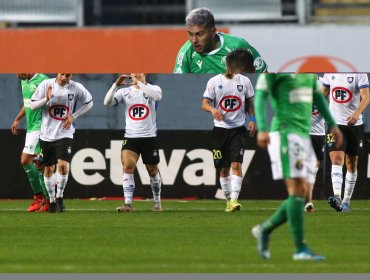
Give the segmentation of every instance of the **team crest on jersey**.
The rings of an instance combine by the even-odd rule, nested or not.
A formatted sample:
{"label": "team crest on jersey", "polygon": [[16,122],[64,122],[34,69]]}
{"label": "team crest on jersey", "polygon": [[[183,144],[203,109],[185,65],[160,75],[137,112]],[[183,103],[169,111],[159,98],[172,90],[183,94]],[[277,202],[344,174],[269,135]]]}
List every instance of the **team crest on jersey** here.
{"label": "team crest on jersey", "polygon": [[222,110],[228,112],[232,112],[236,111],[241,107],[242,103],[241,99],[237,96],[227,95],[229,96],[225,96],[220,100],[219,105]]}
{"label": "team crest on jersey", "polygon": [[237,85],[237,88],[240,93],[243,89],[243,85]]}
{"label": "team crest on jersey", "polygon": [[129,117],[133,120],[137,121],[138,120],[144,120],[149,114],[149,107],[144,104],[136,104],[132,106],[128,109],[128,111]]}
{"label": "team crest on jersey", "polygon": [[68,115],[70,110],[69,107],[68,107],[64,105],[54,105],[49,108],[49,116],[54,119],[59,120],[64,120],[66,119]]}
{"label": "team crest on jersey", "polygon": [[31,92],[34,92],[37,88],[38,87],[34,84],[30,84],[29,88]]}
{"label": "team crest on jersey", "polygon": [[262,58],[261,57],[257,57],[254,61],[254,64],[253,62],[255,69],[256,67],[256,71],[257,70],[263,69],[262,68],[264,64],[264,62]]}
{"label": "team crest on jersey", "polygon": [[68,94],[68,100],[71,101],[73,100],[74,96],[74,94]]}
{"label": "team crest on jersey", "polygon": [[352,100],[352,96],[353,96],[352,92],[348,89],[343,87],[336,87],[332,89],[332,99],[337,103],[346,103]]}
{"label": "team crest on jersey", "polygon": [[347,77],[347,79],[348,83],[352,83],[354,79],[354,77]]}

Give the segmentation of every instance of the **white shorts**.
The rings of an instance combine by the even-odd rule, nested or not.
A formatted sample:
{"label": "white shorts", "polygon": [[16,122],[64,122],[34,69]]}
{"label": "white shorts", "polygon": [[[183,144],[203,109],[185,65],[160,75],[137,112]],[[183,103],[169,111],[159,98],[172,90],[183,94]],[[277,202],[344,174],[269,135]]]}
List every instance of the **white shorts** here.
{"label": "white shorts", "polygon": [[[306,178],[309,171],[314,167],[316,167],[316,158],[309,138],[305,138],[299,135],[291,133],[270,132],[270,143],[268,146],[268,150],[270,158],[273,178],[275,180],[291,178]],[[308,155],[310,155],[310,160],[308,156]]]}
{"label": "white shorts", "polygon": [[39,153],[39,143],[40,131],[30,131],[32,132],[27,132],[25,141],[25,145],[23,150],[23,154],[24,153],[31,155],[34,155],[38,153]]}

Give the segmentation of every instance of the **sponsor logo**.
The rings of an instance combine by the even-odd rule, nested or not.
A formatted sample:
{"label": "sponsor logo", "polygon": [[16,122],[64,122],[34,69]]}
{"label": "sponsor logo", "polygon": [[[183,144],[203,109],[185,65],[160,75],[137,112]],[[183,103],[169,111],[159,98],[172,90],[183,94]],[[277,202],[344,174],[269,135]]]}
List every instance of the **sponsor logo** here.
{"label": "sponsor logo", "polygon": [[184,57],[184,53],[180,53],[177,60],[177,64],[181,66],[182,66],[183,59]]}
{"label": "sponsor logo", "polygon": [[352,96],[353,96],[352,92],[348,89],[343,87],[336,87],[332,89],[332,99],[337,103],[347,103],[352,100]]}
{"label": "sponsor logo", "polygon": [[64,105],[54,105],[49,108],[49,116],[53,118],[53,119],[60,120],[64,120],[66,119],[68,115],[70,110],[69,107],[68,107]]}
{"label": "sponsor logo", "polygon": [[128,109],[129,117],[133,120],[144,120],[149,114],[149,107],[143,104],[136,104],[132,106]]}
{"label": "sponsor logo", "polygon": [[229,95],[227,96],[225,96],[220,100],[219,105],[221,109],[227,112],[232,112],[236,111],[241,108],[242,103],[241,99],[237,96],[233,96]]}
{"label": "sponsor logo", "polygon": [[219,85],[218,88],[221,89],[224,87],[221,85]]}
{"label": "sponsor logo", "polygon": [[196,63],[198,66],[200,70],[202,67],[202,62],[203,61],[199,60],[197,61],[196,62]]}

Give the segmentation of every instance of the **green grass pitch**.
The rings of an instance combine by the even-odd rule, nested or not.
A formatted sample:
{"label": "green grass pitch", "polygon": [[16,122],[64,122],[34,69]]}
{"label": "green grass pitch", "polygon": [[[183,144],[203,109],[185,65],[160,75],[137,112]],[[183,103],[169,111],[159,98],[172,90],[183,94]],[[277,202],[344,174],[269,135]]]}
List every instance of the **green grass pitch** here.
{"label": "green grass pitch", "polygon": [[345,273],[370,272],[370,201],[352,201],[352,213],[336,213],[323,201],[316,202],[316,213],[305,213],[306,238],[309,245],[315,252],[325,255],[328,259],[323,262],[294,262],[291,257],[294,249],[287,224],[275,231],[271,239],[271,247],[272,259],[267,261],[259,259],[256,250],[256,243],[250,232],[252,226],[265,220],[281,202],[279,201],[242,201],[243,207],[242,211],[234,213],[224,213],[224,201],[205,201],[201,200],[188,202],[170,201],[163,201],[164,212],[151,212],[151,201],[134,201],[135,213],[116,213],[115,208],[121,201],[106,201],[66,200],[67,212],[54,214],[46,213],[27,213],[25,210],[29,204],[27,200],[9,201],[2,200],[0,204],[0,272],[51,272],[77,273],[81,272],[154,273],[272,273],[280,272],[291,273]]}

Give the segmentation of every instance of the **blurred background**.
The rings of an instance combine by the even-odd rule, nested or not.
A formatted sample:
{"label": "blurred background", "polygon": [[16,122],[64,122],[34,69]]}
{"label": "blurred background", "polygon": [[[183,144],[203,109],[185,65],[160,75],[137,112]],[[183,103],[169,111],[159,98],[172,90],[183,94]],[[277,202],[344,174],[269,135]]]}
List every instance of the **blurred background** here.
{"label": "blurred background", "polygon": [[[1,0],[0,5],[0,51],[7,50],[10,55],[9,59],[19,59],[19,50],[27,43],[30,50],[42,50],[48,58],[50,54],[43,46],[50,45],[55,52],[61,44],[61,37],[87,51],[82,52],[72,49],[71,55],[78,58],[76,72],[95,72],[106,72],[138,67],[147,72],[168,73],[172,72],[175,58],[178,50],[187,39],[184,27],[185,16],[191,9],[206,6],[214,12],[217,26],[222,30],[246,39],[258,50],[268,63],[270,71],[279,72],[285,71],[318,72],[341,71],[368,71],[368,58],[370,54],[369,42],[370,26],[370,0],[191,0],[65,0],[61,1],[43,0]],[[128,57],[124,65],[118,66],[109,54],[119,50],[140,56],[136,63]],[[0,69],[3,73],[8,69],[13,70],[12,65],[5,63]],[[94,57],[95,63],[84,60],[85,56]],[[148,65],[148,61],[152,61],[155,66]],[[53,32],[49,34],[48,29],[53,27]],[[48,67],[40,62],[43,68]],[[39,30],[35,34],[34,27]],[[50,42],[44,42],[47,37]],[[106,47],[112,44],[116,47]]]}

